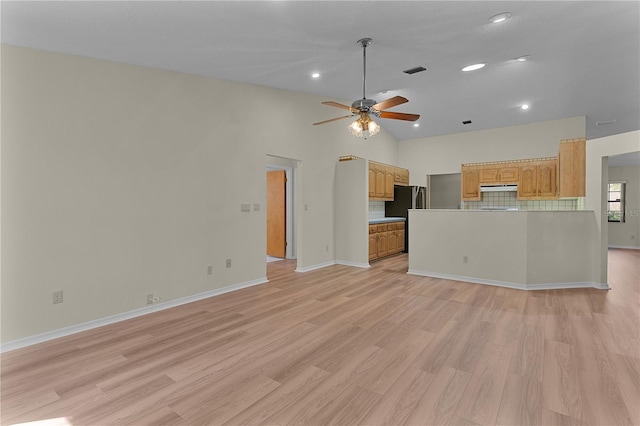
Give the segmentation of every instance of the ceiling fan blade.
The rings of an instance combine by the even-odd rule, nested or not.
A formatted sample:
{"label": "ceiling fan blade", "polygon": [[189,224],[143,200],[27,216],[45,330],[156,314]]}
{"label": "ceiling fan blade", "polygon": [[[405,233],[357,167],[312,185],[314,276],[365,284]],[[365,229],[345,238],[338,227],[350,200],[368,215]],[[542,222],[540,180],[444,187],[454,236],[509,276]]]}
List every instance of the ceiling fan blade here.
{"label": "ceiling fan blade", "polygon": [[409,114],[405,113],[395,112],[382,111],[380,114],[380,118],[384,118],[400,120],[411,121],[415,121],[419,119],[420,115],[416,114]]}
{"label": "ceiling fan blade", "polygon": [[405,103],[410,102],[405,98],[401,96],[396,96],[383,101],[378,103],[372,106],[373,109],[380,111]]}
{"label": "ceiling fan blade", "polygon": [[346,118],[352,117],[354,115],[347,115],[345,116],[339,117],[323,121],[319,122],[313,123],[313,125],[318,125],[323,124],[334,121],[340,120]]}
{"label": "ceiling fan blade", "polygon": [[324,101],[326,102],[322,102],[322,104],[330,106],[338,107],[339,108],[348,110],[354,112],[359,111],[356,109],[336,102],[330,101]]}

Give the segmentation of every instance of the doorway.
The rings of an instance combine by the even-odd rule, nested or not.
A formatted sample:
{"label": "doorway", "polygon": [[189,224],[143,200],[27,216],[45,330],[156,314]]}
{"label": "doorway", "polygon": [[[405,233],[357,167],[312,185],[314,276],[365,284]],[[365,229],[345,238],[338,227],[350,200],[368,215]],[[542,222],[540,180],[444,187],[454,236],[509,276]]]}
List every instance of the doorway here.
{"label": "doorway", "polygon": [[295,194],[295,184],[298,160],[267,155],[267,164],[266,168],[267,178],[266,211],[267,215],[266,228],[267,241],[266,258],[267,262],[297,258],[296,247],[296,221],[294,216]]}
{"label": "doorway", "polygon": [[286,237],[286,170],[268,170],[267,175],[267,261],[286,258],[286,248],[287,244]]}

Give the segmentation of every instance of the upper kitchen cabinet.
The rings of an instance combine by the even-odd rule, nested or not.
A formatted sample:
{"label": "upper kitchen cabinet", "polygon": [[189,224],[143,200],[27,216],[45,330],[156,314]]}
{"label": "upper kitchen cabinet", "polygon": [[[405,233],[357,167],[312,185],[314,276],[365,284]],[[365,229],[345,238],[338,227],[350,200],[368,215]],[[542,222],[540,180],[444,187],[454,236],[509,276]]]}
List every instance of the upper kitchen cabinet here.
{"label": "upper kitchen cabinet", "polygon": [[558,159],[559,186],[559,197],[585,197],[586,152],[586,138],[577,138],[575,139],[567,139],[561,140]]}
{"label": "upper kitchen cabinet", "polygon": [[518,182],[519,174],[519,169],[518,165],[497,164],[485,166],[479,169],[479,182],[482,184],[509,184]]}
{"label": "upper kitchen cabinet", "polygon": [[519,170],[520,176],[518,183],[518,199],[523,200],[552,200],[558,198],[557,185],[557,175],[558,159],[549,159],[530,161],[523,163]]}
{"label": "upper kitchen cabinet", "polygon": [[481,199],[479,188],[480,184],[479,176],[480,172],[480,168],[476,166],[470,166],[462,165],[461,174],[461,186],[462,200],[467,201],[475,201]]}
{"label": "upper kitchen cabinet", "polygon": [[400,186],[409,186],[409,172],[408,170],[403,168],[395,167],[394,174],[394,184]]}
{"label": "upper kitchen cabinet", "polygon": [[373,200],[390,201],[394,200],[394,185],[408,186],[409,182],[409,170],[372,161],[368,161],[369,198]]}

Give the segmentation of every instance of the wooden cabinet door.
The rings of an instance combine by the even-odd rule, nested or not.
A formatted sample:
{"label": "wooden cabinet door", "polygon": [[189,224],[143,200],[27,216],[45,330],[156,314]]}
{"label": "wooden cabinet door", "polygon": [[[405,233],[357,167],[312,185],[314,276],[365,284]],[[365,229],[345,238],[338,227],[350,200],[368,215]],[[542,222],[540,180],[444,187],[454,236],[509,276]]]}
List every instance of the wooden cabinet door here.
{"label": "wooden cabinet door", "polygon": [[392,201],[394,198],[394,169],[390,166],[385,166],[385,175],[384,198]]}
{"label": "wooden cabinet door", "polygon": [[377,256],[378,258],[386,256],[388,252],[387,233],[387,224],[378,224],[377,227]]}
{"label": "wooden cabinet door", "polygon": [[499,173],[499,183],[517,183],[519,178],[519,167],[515,166],[504,167],[500,168]]}
{"label": "wooden cabinet door", "polygon": [[562,140],[560,144],[559,155],[558,173],[559,179],[559,197],[585,197],[586,152],[585,139],[571,139],[569,140]]}
{"label": "wooden cabinet door", "polygon": [[479,183],[486,183],[490,184],[499,182],[499,170],[498,166],[484,166],[479,169]]}
{"label": "wooden cabinet door", "polygon": [[399,253],[405,251],[405,230],[403,229],[399,229],[401,230],[397,230],[397,243],[396,247],[397,247],[396,251]]}
{"label": "wooden cabinet door", "polygon": [[462,169],[462,190],[462,199],[466,201],[480,200],[479,183],[479,177],[478,170],[474,167],[469,168],[464,166]]}
{"label": "wooden cabinet door", "polygon": [[376,196],[376,174],[375,165],[371,162],[369,162],[368,169],[368,173],[369,197],[372,198]]}
{"label": "wooden cabinet door", "polygon": [[373,234],[369,234],[369,259],[370,261],[375,259],[378,257],[377,252],[377,234],[375,233]]}
{"label": "wooden cabinet door", "polygon": [[557,198],[557,161],[543,161],[537,167],[537,185],[538,189],[537,194],[539,199],[553,199]]}
{"label": "wooden cabinet door", "polygon": [[385,198],[385,187],[386,171],[382,165],[376,164],[375,173],[376,173],[375,184],[375,197],[381,199]]}
{"label": "wooden cabinet door", "polygon": [[518,199],[533,199],[537,197],[537,166],[533,165],[526,165],[520,167],[520,178],[518,184]]}
{"label": "wooden cabinet door", "polygon": [[404,186],[408,186],[409,184],[409,171],[406,169],[395,167],[394,170],[394,183],[395,185]]}

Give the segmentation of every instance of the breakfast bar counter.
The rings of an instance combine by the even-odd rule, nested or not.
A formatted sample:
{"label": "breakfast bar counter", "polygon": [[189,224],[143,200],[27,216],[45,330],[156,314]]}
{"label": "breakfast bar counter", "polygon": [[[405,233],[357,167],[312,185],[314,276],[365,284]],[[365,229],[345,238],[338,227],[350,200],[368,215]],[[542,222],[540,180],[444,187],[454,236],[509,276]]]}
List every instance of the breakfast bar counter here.
{"label": "breakfast bar counter", "polygon": [[493,211],[471,210],[427,210],[409,210],[409,220],[412,225],[409,230],[409,274],[419,275],[529,290],[536,289],[591,287],[607,289],[608,285],[599,283],[593,265],[599,261],[599,242],[594,211]]}

